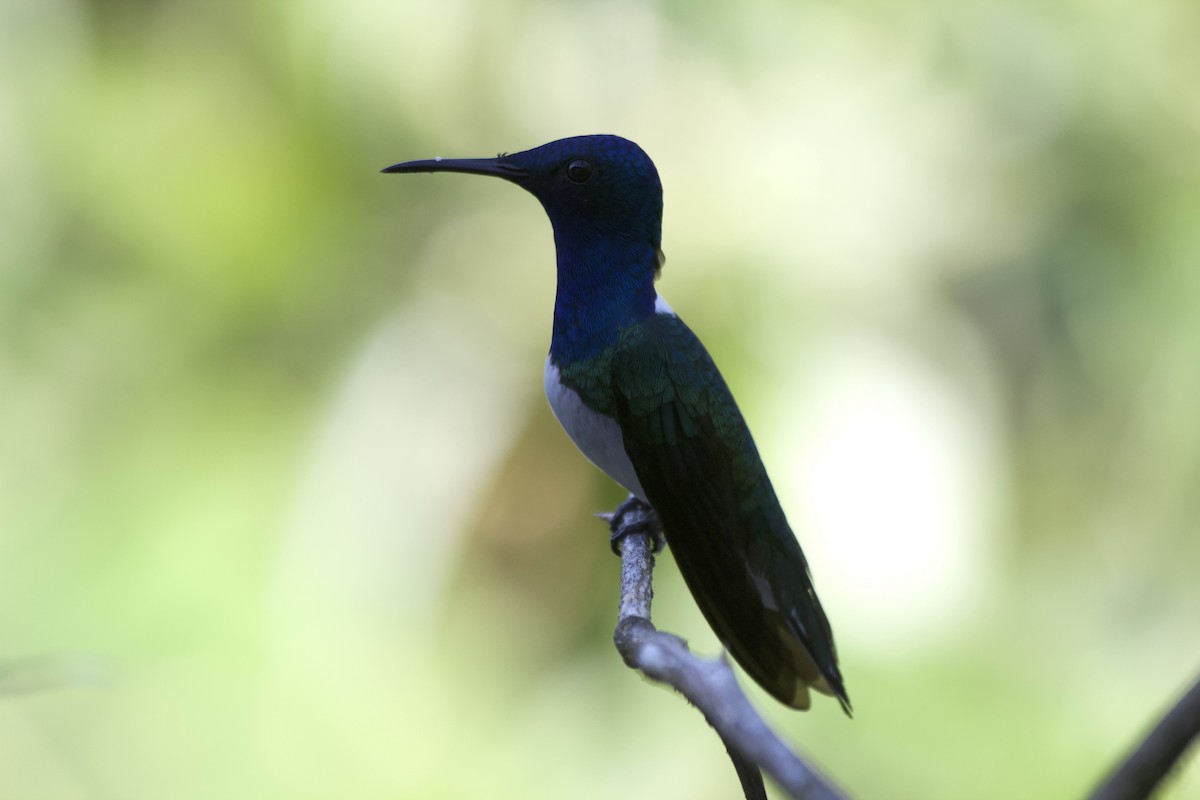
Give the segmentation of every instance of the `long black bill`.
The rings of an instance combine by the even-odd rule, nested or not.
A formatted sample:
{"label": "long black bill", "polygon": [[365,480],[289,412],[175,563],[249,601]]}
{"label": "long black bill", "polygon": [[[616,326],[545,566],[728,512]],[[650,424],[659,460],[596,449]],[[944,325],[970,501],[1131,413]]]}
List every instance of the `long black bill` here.
{"label": "long black bill", "polygon": [[516,181],[528,177],[528,170],[498,158],[460,159],[436,159],[403,162],[390,166],[381,171],[385,173],[457,172],[462,173],[494,176]]}

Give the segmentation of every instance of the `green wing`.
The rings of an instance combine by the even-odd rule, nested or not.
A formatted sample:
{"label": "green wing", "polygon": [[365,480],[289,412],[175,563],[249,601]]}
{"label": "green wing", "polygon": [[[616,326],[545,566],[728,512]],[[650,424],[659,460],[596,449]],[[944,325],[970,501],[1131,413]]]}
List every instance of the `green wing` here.
{"label": "green wing", "polygon": [[780,506],[747,427],[727,387],[703,345],[676,316],[658,314],[627,330],[613,358],[614,397],[625,448],[651,505],[656,510],[681,573],[705,618],[735,659],[755,681],[784,704],[801,709],[810,706],[809,688],[836,696],[849,714],[849,702],[838,666],[830,626],[814,590],[805,559]]}

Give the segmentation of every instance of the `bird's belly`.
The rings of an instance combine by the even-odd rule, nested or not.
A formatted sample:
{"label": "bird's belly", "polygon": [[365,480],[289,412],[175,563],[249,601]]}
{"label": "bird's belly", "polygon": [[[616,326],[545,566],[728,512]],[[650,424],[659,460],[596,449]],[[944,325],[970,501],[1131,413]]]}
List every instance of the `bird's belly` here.
{"label": "bird's belly", "polygon": [[624,447],[620,427],[614,419],[591,410],[583,402],[578,393],[562,384],[558,368],[547,358],[544,375],[545,392],[552,410],[567,434],[585,456],[611,478],[628,490],[642,499],[646,499],[639,480]]}

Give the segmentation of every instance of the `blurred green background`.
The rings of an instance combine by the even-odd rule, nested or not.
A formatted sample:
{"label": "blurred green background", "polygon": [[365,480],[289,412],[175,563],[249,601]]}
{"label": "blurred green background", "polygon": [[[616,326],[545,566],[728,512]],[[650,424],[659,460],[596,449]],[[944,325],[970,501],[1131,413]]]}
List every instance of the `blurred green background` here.
{"label": "blurred green background", "polygon": [[[835,625],[856,719],[820,699],[811,714],[785,712],[751,689],[778,726],[854,794],[865,798],[1050,798],[1080,796],[1189,682],[1200,656],[1200,5],[1164,0],[1129,5],[1076,2],[563,2],[537,1],[341,2],[0,1],[0,796],[7,798],[727,798],[738,788],[718,742],[689,707],[626,671],[611,646],[618,564],[593,513],[623,496],[571,448],[541,397],[555,279],[550,229],[534,199],[505,183],[461,176],[379,176],[379,168],[403,159],[516,151],[562,136],[611,131],[639,141],[657,162],[666,189],[664,295],[710,346],[750,421]],[[655,621],[711,653],[717,648],[666,556],[659,571]],[[1200,797],[1200,763],[1194,755],[1164,797]]]}

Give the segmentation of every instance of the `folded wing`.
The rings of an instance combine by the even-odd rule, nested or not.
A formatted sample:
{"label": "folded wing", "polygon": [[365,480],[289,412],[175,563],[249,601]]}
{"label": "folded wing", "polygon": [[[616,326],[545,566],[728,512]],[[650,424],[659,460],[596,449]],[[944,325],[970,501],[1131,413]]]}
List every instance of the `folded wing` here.
{"label": "folded wing", "polygon": [[702,344],[676,316],[662,313],[626,331],[612,365],[617,412],[625,447],[650,504],[655,508],[682,575],[705,618],[736,661],[758,683],[780,701],[797,709],[810,707],[809,688],[836,696],[849,714],[850,706],[838,665],[830,626],[815,592],[803,554],[785,518],[748,429],[729,390]]}

